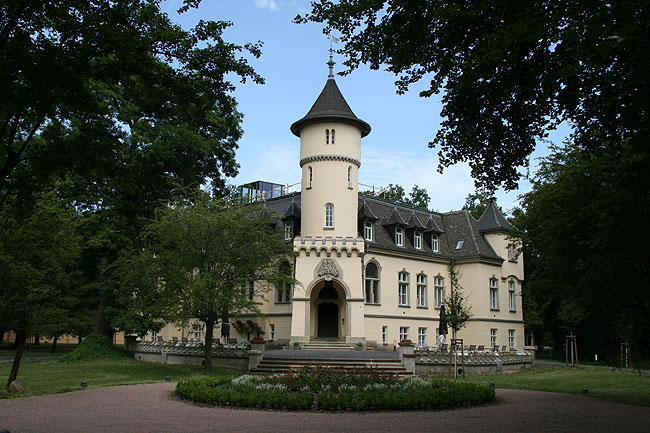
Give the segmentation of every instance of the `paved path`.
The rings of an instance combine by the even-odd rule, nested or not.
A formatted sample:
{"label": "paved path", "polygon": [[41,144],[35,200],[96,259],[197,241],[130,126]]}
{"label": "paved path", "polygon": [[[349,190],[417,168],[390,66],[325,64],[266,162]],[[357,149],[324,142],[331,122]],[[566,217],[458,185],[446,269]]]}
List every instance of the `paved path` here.
{"label": "paved path", "polygon": [[638,407],[602,401],[590,397],[530,391],[508,390],[497,390],[498,403],[490,406],[434,412],[330,413],[283,412],[231,409],[201,406],[174,400],[170,395],[175,386],[172,382],[85,390],[62,394],[16,399],[0,400],[0,429],[7,428],[11,433],[50,432],[301,432],[396,432],[405,433],[418,431],[485,432],[569,432],[574,433],[610,432],[625,433],[648,432],[650,428],[650,408]]}

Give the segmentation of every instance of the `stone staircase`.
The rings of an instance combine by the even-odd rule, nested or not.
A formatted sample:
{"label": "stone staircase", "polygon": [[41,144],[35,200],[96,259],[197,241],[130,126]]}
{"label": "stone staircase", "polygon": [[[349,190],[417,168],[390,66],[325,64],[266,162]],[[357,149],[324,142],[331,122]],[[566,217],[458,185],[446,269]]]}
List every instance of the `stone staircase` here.
{"label": "stone staircase", "polygon": [[301,350],[337,350],[335,351],[344,350],[354,350],[354,346],[350,344],[345,342],[344,340],[336,339],[319,338],[303,344],[301,346]]}
{"label": "stone staircase", "polygon": [[297,357],[280,357],[264,356],[256,368],[250,371],[252,374],[265,375],[283,373],[305,367],[357,368],[376,368],[388,373],[396,374],[402,376],[412,375],[412,372],[406,370],[399,359],[373,359],[369,357],[356,358],[321,358],[315,357],[311,358]]}

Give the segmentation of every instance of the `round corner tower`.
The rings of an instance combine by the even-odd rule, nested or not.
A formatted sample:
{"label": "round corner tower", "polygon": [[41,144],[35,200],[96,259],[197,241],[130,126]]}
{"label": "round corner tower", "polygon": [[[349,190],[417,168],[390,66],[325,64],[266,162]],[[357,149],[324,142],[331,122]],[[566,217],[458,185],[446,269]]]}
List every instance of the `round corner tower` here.
{"label": "round corner tower", "polygon": [[358,172],[361,162],[361,138],[369,134],[371,128],[368,123],[356,117],[342,95],[330,71],[326,85],[306,116],[292,124],[291,129],[292,133],[300,138],[300,165],[302,169],[301,208],[301,233],[307,237],[330,237],[357,238]]}

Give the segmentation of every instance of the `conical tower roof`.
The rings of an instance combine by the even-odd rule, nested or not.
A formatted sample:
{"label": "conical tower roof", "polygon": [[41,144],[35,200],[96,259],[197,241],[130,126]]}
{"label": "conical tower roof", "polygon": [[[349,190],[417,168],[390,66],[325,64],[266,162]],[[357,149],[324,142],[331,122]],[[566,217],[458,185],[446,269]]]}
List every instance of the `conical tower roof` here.
{"label": "conical tower roof", "polygon": [[299,137],[303,127],[312,124],[330,121],[347,123],[355,126],[360,129],[362,138],[366,136],[370,133],[371,128],[369,124],[357,117],[352,111],[340,91],[333,77],[329,77],[324,88],[315,102],[307,114],[301,119],[293,123],[290,128],[292,133]]}
{"label": "conical tower roof", "polygon": [[515,232],[516,230],[512,224],[505,219],[494,202],[489,202],[483,214],[478,221],[478,227],[481,232],[494,232],[498,231]]}

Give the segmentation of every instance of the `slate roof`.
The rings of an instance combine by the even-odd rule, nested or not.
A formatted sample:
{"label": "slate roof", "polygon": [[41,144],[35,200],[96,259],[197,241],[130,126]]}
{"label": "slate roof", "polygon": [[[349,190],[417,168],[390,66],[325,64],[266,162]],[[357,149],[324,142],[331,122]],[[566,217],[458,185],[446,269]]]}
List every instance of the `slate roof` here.
{"label": "slate roof", "polygon": [[504,216],[503,216],[494,202],[489,202],[483,214],[478,221],[478,226],[481,233],[485,233],[501,231],[510,232],[515,232],[516,230],[513,225],[506,220]]}
{"label": "slate roof", "polygon": [[[473,218],[469,212],[465,210],[443,213],[425,211],[398,204],[391,201],[374,197],[359,195],[359,220],[375,221],[373,233],[374,240],[367,242],[369,250],[374,248],[399,252],[406,252],[419,255],[446,258],[482,258],[503,261],[486,240],[480,227],[480,222]],[[274,213],[280,223],[280,217],[288,213],[299,212],[300,200],[300,193],[296,192],[290,195],[266,201],[265,208]],[[426,235],[421,250],[415,249],[412,243],[413,233],[416,229],[426,233],[435,232],[439,237],[439,251],[434,253],[431,249],[431,236]],[[398,220],[407,229],[403,247],[397,246],[394,241],[392,228]],[[462,240],[462,249],[457,247]],[[296,208],[290,211],[291,206]]]}
{"label": "slate roof", "polygon": [[315,102],[307,114],[301,119],[293,123],[290,128],[291,132],[299,138],[301,129],[310,124],[329,121],[344,122],[355,126],[360,129],[362,138],[366,136],[370,133],[371,128],[369,124],[359,118],[354,114],[341,93],[334,79],[330,77],[327,81],[325,86]]}

